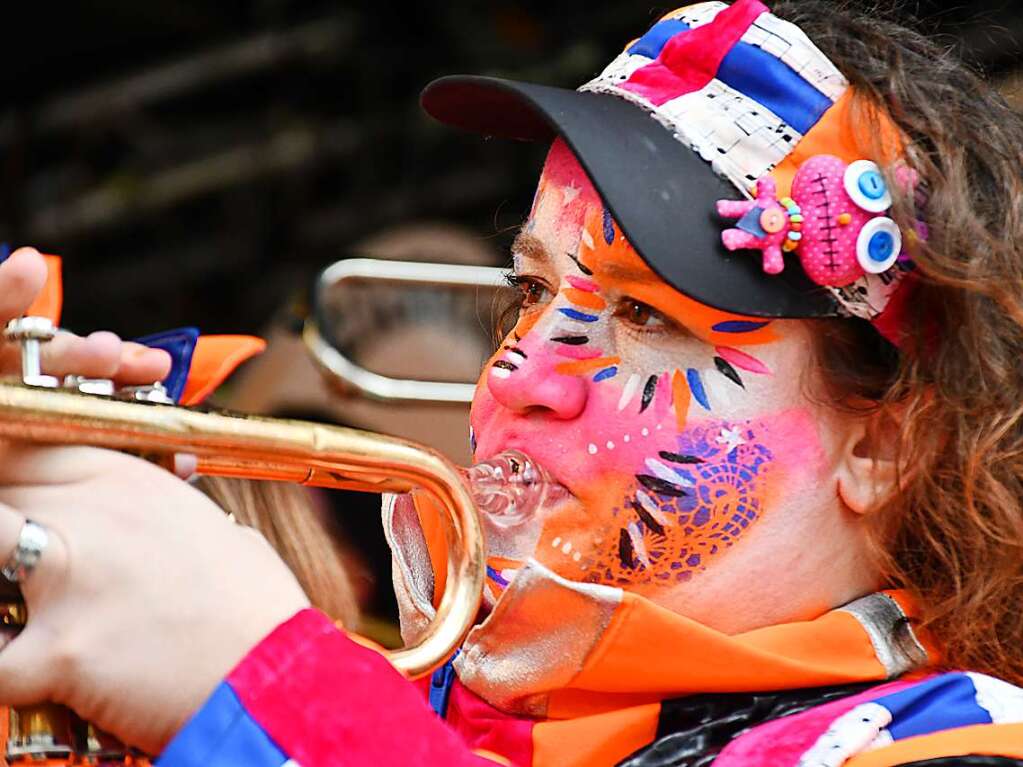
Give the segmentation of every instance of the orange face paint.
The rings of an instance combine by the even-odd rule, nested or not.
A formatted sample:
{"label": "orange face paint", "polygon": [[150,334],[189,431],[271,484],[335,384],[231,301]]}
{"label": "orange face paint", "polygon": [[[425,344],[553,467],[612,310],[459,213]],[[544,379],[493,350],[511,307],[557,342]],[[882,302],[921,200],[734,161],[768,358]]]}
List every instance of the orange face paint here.
{"label": "orange face paint", "polygon": [[[791,405],[793,384],[774,378],[772,348],[787,341],[777,322],[720,311],[682,295],[651,271],[623,236],[574,160],[555,145],[541,182],[531,218],[517,242],[515,266],[530,299],[512,336],[491,360],[481,379],[471,415],[481,460],[511,448],[526,452],[572,494],[532,520],[529,534],[512,533],[498,544],[503,562],[520,563],[532,557],[567,578],[651,592],[675,588],[706,569],[741,541],[769,507],[782,481],[772,437],[791,416],[777,416]],[[515,536],[529,544],[516,550]],[[493,578],[495,593],[505,586]]]}

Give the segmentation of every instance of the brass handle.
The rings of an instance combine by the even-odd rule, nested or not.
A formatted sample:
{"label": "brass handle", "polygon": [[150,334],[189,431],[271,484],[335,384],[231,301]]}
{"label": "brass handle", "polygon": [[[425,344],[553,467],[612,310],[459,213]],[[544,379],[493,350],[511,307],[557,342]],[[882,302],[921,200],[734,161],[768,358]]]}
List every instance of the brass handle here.
{"label": "brass handle", "polygon": [[[302,339],[311,356],[324,373],[344,387],[370,399],[385,402],[470,403],[474,394],[476,383],[466,383],[394,378],[367,370],[348,357],[331,342],[329,335],[321,326],[315,308],[303,325]],[[507,270],[501,268],[469,265],[382,260],[366,258],[348,258],[330,265],[321,272],[315,284],[314,307],[319,305],[325,292],[347,282],[370,282],[378,284],[487,289],[508,289]]]}

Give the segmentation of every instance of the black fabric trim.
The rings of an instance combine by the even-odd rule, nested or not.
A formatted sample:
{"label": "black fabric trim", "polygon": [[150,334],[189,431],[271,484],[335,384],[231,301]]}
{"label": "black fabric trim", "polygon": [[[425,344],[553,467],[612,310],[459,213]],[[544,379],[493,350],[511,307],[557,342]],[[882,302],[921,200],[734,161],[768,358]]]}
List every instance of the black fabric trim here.
{"label": "black fabric trim", "polygon": [[754,693],[719,693],[695,695],[664,701],[661,706],[655,741],[621,761],[618,767],[709,767],[722,749],[734,739],[765,722],[805,711],[811,708],[856,694],[879,685],[880,681],[866,683]]}

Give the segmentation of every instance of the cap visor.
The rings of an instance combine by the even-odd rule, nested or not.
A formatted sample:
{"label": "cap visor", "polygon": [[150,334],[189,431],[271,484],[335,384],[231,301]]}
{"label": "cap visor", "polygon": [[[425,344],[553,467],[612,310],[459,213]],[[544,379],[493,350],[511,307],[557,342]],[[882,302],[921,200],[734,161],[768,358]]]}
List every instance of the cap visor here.
{"label": "cap visor", "polygon": [[638,106],[611,96],[485,77],[452,75],[430,83],[422,94],[422,106],[431,116],[449,125],[482,134],[520,140],[548,142],[560,135],[569,145],[633,247],[656,273],[679,291],[703,303],[725,311],[761,317],[806,318],[837,315],[836,304],[826,291],[811,282],[799,268],[789,268],[776,277],[763,273],[759,251],[728,251],[721,242],[721,233],[729,224],[715,213],[718,199],[738,199],[737,189],[714,173],[710,165]]}

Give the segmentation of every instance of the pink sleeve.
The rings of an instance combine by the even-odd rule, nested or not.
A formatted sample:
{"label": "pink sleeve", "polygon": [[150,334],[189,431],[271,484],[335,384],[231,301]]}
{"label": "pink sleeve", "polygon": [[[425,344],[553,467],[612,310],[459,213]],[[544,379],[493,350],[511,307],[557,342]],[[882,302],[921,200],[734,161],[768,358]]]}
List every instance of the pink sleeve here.
{"label": "pink sleeve", "polygon": [[[178,735],[159,762],[166,765],[191,764],[187,755],[205,754],[204,764],[212,764],[219,750],[237,752],[250,744],[217,746],[217,740],[269,738],[265,750],[279,749],[281,761],[290,760],[305,767],[324,767],[341,763],[377,767],[417,764],[450,765],[454,767],[493,767],[494,763],[472,753],[458,735],[439,719],[416,689],[391,666],[383,656],[350,640],[319,611],[307,608],[277,628],[247,655],[227,678],[220,698],[233,697],[240,706],[241,714],[213,716],[213,698]],[[220,726],[218,722],[237,722],[239,716],[250,719],[254,727]]]}

